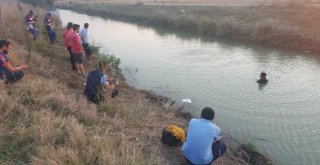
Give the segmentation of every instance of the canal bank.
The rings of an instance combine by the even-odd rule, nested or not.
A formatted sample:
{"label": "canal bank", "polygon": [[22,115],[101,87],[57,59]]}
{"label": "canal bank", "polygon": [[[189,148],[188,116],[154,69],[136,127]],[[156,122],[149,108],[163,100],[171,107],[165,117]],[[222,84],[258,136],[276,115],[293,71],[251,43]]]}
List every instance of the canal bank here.
{"label": "canal bank", "polygon": [[88,14],[92,14],[119,20],[135,22],[141,24],[149,25],[157,27],[163,27],[174,30],[179,30],[212,37],[232,39],[238,41],[256,43],[273,47],[296,50],[303,52],[307,52],[320,53],[320,37],[317,29],[320,22],[315,19],[320,16],[318,11],[320,7],[314,6],[272,6],[209,6],[177,5],[171,6],[163,5],[143,5],[143,3],[131,4],[117,4],[101,3],[79,4],[68,5],[62,3],[57,6]]}
{"label": "canal bank", "polygon": [[[83,91],[85,80],[81,78],[75,73],[71,71],[67,51],[64,46],[62,38],[58,38],[56,44],[51,44],[48,40],[44,25],[39,22],[40,36],[35,42],[32,37],[25,29],[23,21],[24,13],[31,9],[41,17],[45,17],[42,9],[22,5],[17,7],[15,3],[9,0],[7,5],[0,2],[1,7],[6,9],[1,13],[5,25],[10,24],[10,29],[1,24],[0,33],[1,37],[12,41],[12,49],[9,57],[12,64],[27,63],[27,67],[25,79],[13,85],[1,85],[0,100],[0,108],[1,112],[0,121],[1,125],[0,142],[0,164],[122,164],[181,164],[185,163],[180,154],[179,148],[168,147],[161,144],[160,140],[162,129],[169,124],[177,124],[185,129],[187,121],[176,108],[165,106],[162,100],[157,101],[159,97],[149,92],[142,92],[120,81],[121,92],[119,96],[114,99],[108,98],[106,102],[98,106],[88,103],[83,96]],[[248,155],[239,148],[239,144],[225,135],[225,139],[229,145],[229,152],[218,160],[216,164],[248,164]],[[97,64],[93,60],[91,64],[85,63],[85,67],[87,71],[94,69]],[[250,161],[255,164],[265,164],[258,161],[256,156]],[[54,28],[58,34],[62,34],[64,29],[58,27]],[[58,26],[58,20],[54,19]],[[266,159],[258,159],[263,161]]]}
{"label": "canal bank", "polygon": [[[252,142],[273,158],[283,164],[300,164],[304,161],[314,165],[318,160],[315,143],[317,139],[318,128],[314,127],[319,120],[317,119],[316,102],[318,96],[313,86],[319,82],[318,69],[318,58],[292,52],[283,52],[260,47],[249,47],[245,45],[206,39],[200,37],[177,34],[163,30],[134,25],[128,23],[102,19],[98,17],[93,17],[72,12],[68,14],[64,13],[63,21],[75,19],[81,24],[89,20],[91,25],[91,35],[97,43],[107,47],[107,51],[117,55],[122,61],[122,66],[129,84],[141,89],[149,89],[177,100],[187,97],[192,99],[193,103],[189,109],[196,117],[203,105],[210,105],[217,110],[219,124],[225,131],[243,142]],[[255,81],[263,69],[270,74],[271,81],[264,89],[259,88]],[[299,109],[304,109],[305,113],[314,114],[304,119],[300,118]],[[307,141],[310,142],[302,148],[296,148]],[[301,132],[308,134],[309,138],[305,139]],[[294,129],[292,123],[301,123]],[[299,81],[287,82],[292,78]],[[138,71],[132,75],[132,70]],[[304,154],[299,156],[301,150]],[[307,130],[304,128],[312,128]]]}

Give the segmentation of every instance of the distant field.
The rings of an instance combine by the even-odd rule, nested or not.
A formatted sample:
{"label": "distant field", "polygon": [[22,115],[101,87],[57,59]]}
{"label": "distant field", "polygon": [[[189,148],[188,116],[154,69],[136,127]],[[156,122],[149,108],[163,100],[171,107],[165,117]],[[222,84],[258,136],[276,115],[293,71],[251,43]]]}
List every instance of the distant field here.
{"label": "distant field", "polygon": [[[185,4],[267,4],[274,3],[293,2],[305,2],[305,0],[56,0],[59,2],[87,2],[85,3],[100,2],[119,3],[135,3],[139,2],[150,3],[166,3]],[[320,0],[309,0],[309,2],[315,2]]]}
{"label": "distant field", "polygon": [[287,48],[302,51],[310,51],[320,53],[320,37],[319,28],[320,23],[318,18],[320,18],[319,7],[291,6],[211,6],[196,6],[192,5],[186,6],[165,6],[157,5],[103,4],[92,4],[84,5],[80,4],[68,6],[73,10],[89,14],[100,15],[105,17],[155,26],[159,26],[177,30],[182,30],[208,36],[224,38],[230,38],[238,40],[251,42],[276,47]]}

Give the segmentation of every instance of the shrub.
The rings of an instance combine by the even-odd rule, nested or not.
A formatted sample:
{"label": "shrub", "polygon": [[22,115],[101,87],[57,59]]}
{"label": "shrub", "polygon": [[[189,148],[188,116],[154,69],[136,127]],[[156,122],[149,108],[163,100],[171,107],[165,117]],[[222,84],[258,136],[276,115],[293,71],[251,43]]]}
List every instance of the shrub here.
{"label": "shrub", "polygon": [[246,144],[242,144],[241,147],[243,150],[250,153],[251,152],[256,152],[257,150],[257,148],[255,144],[251,143],[244,143]]}

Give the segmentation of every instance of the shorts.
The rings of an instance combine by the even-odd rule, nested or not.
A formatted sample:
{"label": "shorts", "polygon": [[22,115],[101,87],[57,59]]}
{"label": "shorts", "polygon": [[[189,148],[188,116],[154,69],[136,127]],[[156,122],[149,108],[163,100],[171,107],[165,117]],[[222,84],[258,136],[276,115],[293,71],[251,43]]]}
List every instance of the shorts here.
{"label": "shorts", "polygon": [[20,71],[13,72],[9,72],[9,71],[4,73],[3,78],[5,79],[5,83],[7,84],[11,84],[16,82],[23,78],[25,74],[24,73],[24,72],[20,70]]}
{"label": "shorts", "polygon": [[81,53],[73,53],[74,58],[75,62],[75,63],[82,64],[83,64],[84,60],[83,54]]}

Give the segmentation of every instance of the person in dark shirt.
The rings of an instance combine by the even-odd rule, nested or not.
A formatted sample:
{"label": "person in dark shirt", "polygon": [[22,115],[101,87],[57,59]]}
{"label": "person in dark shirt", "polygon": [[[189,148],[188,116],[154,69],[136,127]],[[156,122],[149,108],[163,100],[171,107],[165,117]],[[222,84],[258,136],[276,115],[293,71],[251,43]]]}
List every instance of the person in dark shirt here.
{"label": "person in dark shirt", "polygon": [[116,91],[117,93],[114,93],[114,89],[115,90],[117,85],[115,79],[111,78],[108,78],[106,74],[108,70],[107,62],[105,61],[100,61],[96,70],[91,71],[88,75],[84,92],[84,94],[88,100],[93,102],[97,104],[102,101],[104,100],[104,96],[103,91],[106,89],[113,92],[111,93],[112,98],[116,96],[118,93],[118,91]]}
{"label": "person in dark shirt", "polygon": [[266,78],[267,74],[265,72],[261,72],[260,77],[260,79],[256,81],[258,82],[256,83],[263,84],[267,84],[268,82],[268,80]]}
{"label": "person in dark shirt", "polygon": [[37,16],[34,16],[33,10],[29,10],[28,14],[25,17],[25,25],[26,25],[28,30],[30,31],[34,38],[34,40],[36,40],[38,36],[38,30],[36,26],[35,27],[35,23],[37,20]]}

